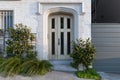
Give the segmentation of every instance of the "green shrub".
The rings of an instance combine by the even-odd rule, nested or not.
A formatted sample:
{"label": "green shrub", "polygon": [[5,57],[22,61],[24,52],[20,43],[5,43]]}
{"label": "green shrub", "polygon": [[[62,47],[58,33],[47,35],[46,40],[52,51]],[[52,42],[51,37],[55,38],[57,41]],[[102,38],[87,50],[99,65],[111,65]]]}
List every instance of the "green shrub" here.
{"label": "green shrub", "polygon": [[[89,69],[89,66],[93,64],[92,63],[94,59],[94,57],[96,53],[95,47],[93,45],[90,41],[89,39],[85,40],[85,41],[81,39],[79,39],[75,42],[73,42],[73,50],[71,54],[69,55],[72,57],[73,61],[71,64],[71,66],[77,69],[78,71],[77,70],[76,75],[80,78],[86,78],[90,79],[101,80],[101,78],[99,74],[93,69]],[[82,70],[84,71],[79,71],[79,65],[81,65],[82,63],[83,67],[86,67]]]}
{"label": "green shrub", "polygon": [[76,75],[80,78],[93,79],[97,80],[101,80],[101,76],[93,69],[87,69],[84,71],[78,71],[77,70]]}
{"label": "green shrub", "polygon": [[79,65],[81,64],[87,69],[90,67],[88,66],[92,64],[92,63],[96,52],[94,47],[90,41],[89,39],[85,40],[85,41],[81,39],[80,39],[75,42],[73,42],[73,50],[70,56],[72,57],[73,61],[71,64],[72,66],[78,70],[79,70]]}
{"label": "green shrub", "polygon": [[9,28],[8,31],[10,39],[9,38],[6,42],[7,46],[6,49],[7,57],[12,57],[16,56],[23,57],[24,56],[25,57],[29,56],[30,58],[30,56],[34,58],[36,57],[36,51],[33,50],[33,48],[34,48],[32,44],[31,45],[32,41],[36,40],[35,39],[35,37],[31,32],[30,34],[30,29],[26,27],[28,26],[22,24],[18,24],[17,23],[16,28]]}
{"label": "green shrub", "polygon": [[33,42],[35,38],[33,34],[30,33],[30,29],[26,26],[21,24],[17,24],[15,29],[13,28],[8,29],[8,31],[10,39],[7,40],[6,43],[7,44],[6,49],[7,56],[6,58],[2,58],[0,55],[0,72],[5,74],[6,76],[13,75],[23,74],[26,75],[43,75],[50,71],[52,66],[48,61],[44,60],[39,60],[36,58],[37,52],[38,51],[34,50],[34,46],[32,44],[32,40]]}

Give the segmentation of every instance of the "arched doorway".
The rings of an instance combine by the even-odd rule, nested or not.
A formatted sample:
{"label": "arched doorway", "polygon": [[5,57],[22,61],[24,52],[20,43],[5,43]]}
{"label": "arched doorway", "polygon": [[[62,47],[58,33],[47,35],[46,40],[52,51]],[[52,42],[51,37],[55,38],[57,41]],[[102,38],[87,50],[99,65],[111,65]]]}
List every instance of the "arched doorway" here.
{"label": "arched doorway", "polygon": [[[72,18],[72,25],[73,25],[72,29],[72,33],[75,33],[71,35],[73,36],[72,37],[74,40],[78,38],[79,31],[78,26],[78,20],[79,22],[78,17],[78,12],[77,14],[76,10],[70,8],[60,7],[54,7],[56,8],[51,8],[45,11],[43,16],[40,17],[44,17],[43,18],[42,22],[43,20],[43,26],[42,24],[43,28],[43,33],[39,33],[39,34],[43,34],[43,44],[42,42],[43,46],[43,52],[39,52],[40,54],[39,53],[40,58],[47,59],[69,59],[71,58],[67,55],[65,58],[63,54],[62,56],[61,54],[62,58],[56,58],[58,57],[55,58],[51,56],[52,51],[51,53],[51,50],[53,49],[49,48],[53,46],[49,44],[51,43],[50,35],[51,37],[50,33],[49,29],[50,31],[49,27],[50,29],[50,17],[54,16],[58,16],[63,15],[64,16],[68,16]],[[61,34],[63,34],[62,32]],[[55,45],[54,47],[56,47]],[[67,50],[66,48],[65,50]],[[53,34],[54,36],[54,33]],[[69,36],[69,33],[68,34]],[[39,39],[38,40],[39,42]],[[71,40],[72,42],[72,39]]]}
{"label": "arched doorway", "polygon": [[59,13],[53,13],[49,14],[48,19],[48,45],[49,59],[70,59],[69,53],[70,54],[72,49],[72,45],[71,41],[72,43],[74,36],[73,38],[74,30],[74,22],[73,15],[68,13],[63,13],[57,12]]}

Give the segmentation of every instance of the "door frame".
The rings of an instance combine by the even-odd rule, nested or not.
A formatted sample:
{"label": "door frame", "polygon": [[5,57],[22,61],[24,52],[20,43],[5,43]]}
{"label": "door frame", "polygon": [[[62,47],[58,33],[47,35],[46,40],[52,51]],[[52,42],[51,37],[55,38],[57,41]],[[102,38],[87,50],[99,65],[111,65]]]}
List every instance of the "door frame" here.
{"label": "door frame", "polygon": [[79,34],[79,29],[78,28],[79,22],[78,24],[79,19],[78,15],[79,15],[76,11],[76,10],[69,8],[61,7],[57,7],[55,8],[51,8],[45,11],[42,17],[43,17],[43,34],[42,32],[43,36],[43,51],[41,55],[38,56],[43,56],[44,59],[49,60],[49,52],[48,47],[49,49],[48,44],[48,18],[50,14],[55,13],[61,12],[64,13],[72,14],[73,16],[73,21],[74,25],[73,23],[74,29],[74,33],[73,37],[75,41],[77,39]]}

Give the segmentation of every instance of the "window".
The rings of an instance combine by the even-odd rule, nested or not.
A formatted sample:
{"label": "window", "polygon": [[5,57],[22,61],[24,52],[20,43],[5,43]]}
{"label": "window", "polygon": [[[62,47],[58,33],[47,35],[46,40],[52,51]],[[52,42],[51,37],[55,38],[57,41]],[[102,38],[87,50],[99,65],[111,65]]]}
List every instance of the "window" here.
{"label": "window", "polygon": [[8,28],[13,27],[13,11],[0,11],[0,29],[7,30]]}
{"label": "window", "polygon": [[5,42],[9,37],[8,38],[8,34],[6,30],[11,27],[13,27],[13,11],[9,10],[0,10],[0,50],[2,51],[3,50],[4,51],[6,45]]}

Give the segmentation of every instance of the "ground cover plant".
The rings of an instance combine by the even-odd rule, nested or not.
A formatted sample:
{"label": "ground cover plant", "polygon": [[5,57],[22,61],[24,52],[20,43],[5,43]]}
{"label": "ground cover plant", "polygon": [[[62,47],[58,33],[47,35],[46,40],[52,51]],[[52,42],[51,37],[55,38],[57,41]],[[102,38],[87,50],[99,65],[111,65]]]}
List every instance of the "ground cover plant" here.
{"label": "ground cover plant", "polygon": [[90,68],[92,69],[88,68],[90,69],[86,69],[83,71],[77,71],[76,73],[77,77],[81,78],[92,79],[97,80],[101,80],[101,76],[95,71],[97,70]]}
{"label": "ground cover plant", "polygon": [[50,61],[44,60],[39,60],[36,58],[37,54],[37,52],[34,48],[34,45],[32,45],[32,41],[36,40],[35,39],[35,36],[31,33],[29,28],[26,26],[22,24],[18,24],[17,23],[16,28],[11,28],[7,30],[8,33],[10,38],[6,41],[7,46],[6,47],[5,49],[6,51],[7,56],[4,58],[5,57],[0,57],[0,72],[5,74],[6,76],[15,75],[19,75],[19,74],[32,76],[33,75],[43,75],[50,71],[52,66],[49,62]]}
{"label": "ground cover plant", "polygon": [[[93,69],[88,66],[91,66],[92,65],[94,58],[94,57],[96,53],[95,47],[93,45],[90,41],[90,39],[83,40],[81,39],[76,40],[78,41],[73,42],[73,49],[71,55],[70,53],[70,57],[74,60],[71,62],[71,66],[75,68],[76,69],[77,69],[76,75],[80,78],[88,78],[93,79],[100,80],[101,78],[97,72]],[[80,65],[84,66],[83,67],[83,70],[80,70]]]}

